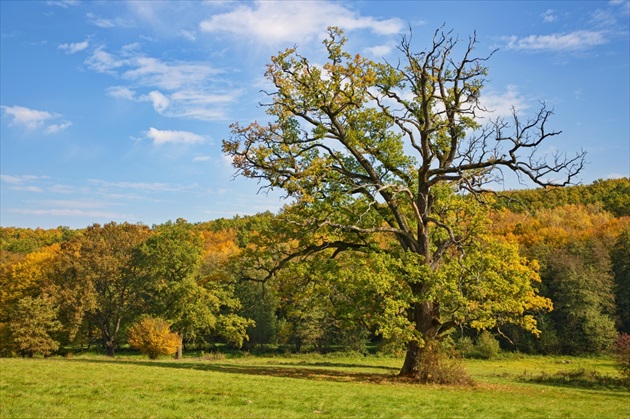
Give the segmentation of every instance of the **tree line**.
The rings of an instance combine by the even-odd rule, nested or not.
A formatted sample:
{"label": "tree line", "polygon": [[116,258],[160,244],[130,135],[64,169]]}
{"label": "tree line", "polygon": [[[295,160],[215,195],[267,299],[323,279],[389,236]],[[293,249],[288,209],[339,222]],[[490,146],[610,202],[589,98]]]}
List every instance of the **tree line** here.
{"label": "tree line", "polygon": [[[127,341],[130,328],[141,319],[149,316],[164,319],[182,340],[178,346],[207,348],[218,343],[254,350],[282,346],[293,351],[365,350],[372,343],[385,353],[403,351],[406,320],[399,315],[408,303],[400,274],[413,275],[412,267],[388,257],[378,249],[388,247],[387,236],[383,235],[372,251],[349,252],[332,257],[335,250],[283,260],[301,245],[288,218],[292,208],[286,208],[279,214],[268,213],[192,224],[182,219],[151,227],[139,224],[96,224],[82,230],[2,228],[2,268],[0,272],[0,338],[2,354],[28,356],[101,346],[110,356]],[[607,211],[599,199],[587,204],[560,202],[554,207],[525,211],[508,208],[517,200],[532,199],[536,192],[544,199],[546,192],[527,191],[511,192],[511,199],[489,211],[487,218],[494,255],[474,255],[473,263],[486,265],[493,270],[509,268],[510,280],[504,284],[485,278],[489,282],[482,297],[468,296],[468,302],[478,304],[476,316],[458,324],[449,337],[456,341],[464,337],[479,337],[481,329],[489,329],[506,350],[547,354],[593,354],[607,351],[619,333],[630,331],[630,218]],[[519,286],[518,275],[531,275],[532,271],[540,276],[533,278],[532,304],[520,308],[535,321],[536,332],[526,324],[492,320],[482,312],[502,310],[502,315],[509,315],[509,308],[497,307],[513,292],[503,288]],[[574,187],[595,195],[598,190],[628,190],[630,182],[627,178]],[[478,267],[477,273],[491,274]],[[573,187],[564,189],[570,197]]]}

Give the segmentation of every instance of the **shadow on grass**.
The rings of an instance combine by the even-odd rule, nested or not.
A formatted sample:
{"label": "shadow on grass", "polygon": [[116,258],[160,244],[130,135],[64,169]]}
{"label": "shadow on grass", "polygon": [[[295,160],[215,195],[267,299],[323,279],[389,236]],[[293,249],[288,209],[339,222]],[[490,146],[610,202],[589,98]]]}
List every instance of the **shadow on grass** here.
{"label": "shadow on grass", "polygon": [[[200,361],[196,362],[178,361],[155,361],[108,359],[68,359],[67,362],[88,363],[104,363],[134,365],[148,367],[155,367],[207,371],[232,374],[240,374],[299,379],[306,379],[318,381],[357,382],[382,384],[400,382],[395,374],[397,369],[389,367],[378,367],[350,364],[337,364],[329,362],[315,363],[295,363],[285,362],[276,364],[272,366],[250,365],[241,365],[228,363],[221,361]],[[390,370],[390,373],[369,373],[337,370],[335,369],[321,368],[321,366],[327,366],[343,368],[374,368]]]}
{"label": "shadow on grass", "polygon": [[608,390],[629,392],[630,388],[629,384],[622,379],[602,374],[595,370],[581,368],[570,371],[559,371],[553,374],[548,374],[544,372],[538,375],[528,374],[523,374],[518,377],[519,380],[524,382],[542,384],[552,386],[578,388],[601,390]]}

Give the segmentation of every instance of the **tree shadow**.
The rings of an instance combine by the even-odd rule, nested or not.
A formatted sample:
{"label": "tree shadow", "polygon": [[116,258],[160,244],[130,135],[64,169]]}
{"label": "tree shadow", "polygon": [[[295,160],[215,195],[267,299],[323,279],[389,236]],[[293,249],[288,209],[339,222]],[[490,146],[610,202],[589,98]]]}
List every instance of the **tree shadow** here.
{"label": "tree shadow", "polygon": [[577,388],[595,390],[601,390],[627,393],[630,389],[629,383],[623,379],[601,374],[597,371],[580,368],[572,371],[559,371],[553,374],[542,372],[538,375],[528,374],[524,373],[516,378],[523,382],[559,387]]}
{"label": "tree shadow", "polygon": [[[337,364],[329,362],[299,363],[282,362],[271,366],[234,364],[222,361],[207,361],[189,362],[185,360],[179,361],[165,361],[105,359],[68,359],[69,362],[86,363],[109,363],[119,365],[124,364],[155,368],[167,368],[206,371],[230,374],[239,374],[320,381],[349,382],[356,382],[382,384],[397,382],[396,368],[359,365],[355,364]],[[389,370],[385,373],[372,373],[348,371],[326,368],[321,367],[326,366],[345,368],[372,368]]]}

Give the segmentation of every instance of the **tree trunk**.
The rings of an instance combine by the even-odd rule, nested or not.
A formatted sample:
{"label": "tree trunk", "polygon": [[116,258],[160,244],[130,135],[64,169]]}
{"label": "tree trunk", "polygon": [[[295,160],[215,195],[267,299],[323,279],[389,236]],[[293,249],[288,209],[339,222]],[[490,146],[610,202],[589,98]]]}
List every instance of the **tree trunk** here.
{"label": "tree trunk", "polygon": [[115,353],[115,344],[113,340],[106,340],[105,345],[107,356],[112,357],[114,357]]}
{"label": "tree trunk", "polygon": [[409,378],[423,382],[429,382],[440,381],[438,376],[440,370],[439,351],[437,331],[438,316],[435,304],[431,302],[423,302],[414,304],[412,316],[416,330],[420,333],[423,341],[415,340],[410,341],[407,345],[407,350],[404,363],[399,373],[399,376]]}
{"label": "tree trunk", "polygon": [[183,338],[180,338],[180,342],[176,353],[175,359],[179,360],[183,358]]}
{"label": "tree trunk", "polygon": [[418,367],[420,360],[421,352],[421,348],[420,344],[417,340],[413,340],[407,344],[407,349],[404,363],[399,373],[399,377],[415,378],[419,375],[419,371]]}

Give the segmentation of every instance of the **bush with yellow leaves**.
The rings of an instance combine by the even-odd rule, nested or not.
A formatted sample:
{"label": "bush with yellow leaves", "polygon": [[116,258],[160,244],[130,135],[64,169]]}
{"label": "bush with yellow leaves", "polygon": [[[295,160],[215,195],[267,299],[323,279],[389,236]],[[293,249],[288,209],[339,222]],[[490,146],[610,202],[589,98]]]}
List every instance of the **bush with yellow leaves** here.
{"label": "bush with yellow leaves", "polygon": [[179,335],[171,331],[167,322],[160,318],[146,317],[132,326],[129,331],[128,343],[134,348],[145,354],[148,354],[150,359],[156,359],[161,355],[171,355],[176,353],[178,348],[181,343],[181,339]]}

